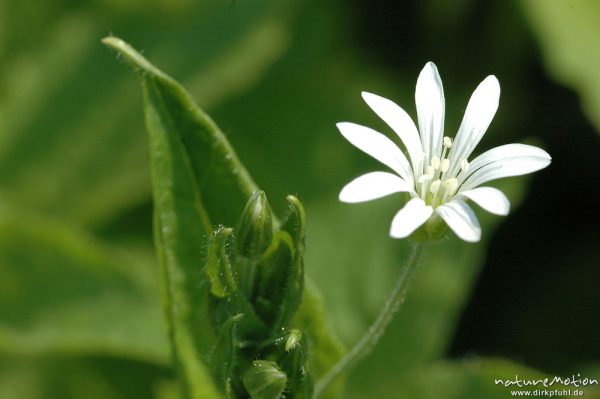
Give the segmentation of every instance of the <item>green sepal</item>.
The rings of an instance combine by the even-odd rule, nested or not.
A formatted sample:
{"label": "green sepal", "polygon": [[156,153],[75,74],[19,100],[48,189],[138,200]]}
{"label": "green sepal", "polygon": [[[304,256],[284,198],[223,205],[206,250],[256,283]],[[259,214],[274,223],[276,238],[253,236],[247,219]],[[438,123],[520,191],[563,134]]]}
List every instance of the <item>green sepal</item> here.
{"label": "green sepal", "polygon": [[209,299],[209,311],[213,328],[217,331],[231,318],[238,314],[242,314],[245,316],[242,322],[242,335],[255,335],[266,330],[266,326],[254,311],[253,307],[244,294],[239,288],[236,280],[227,250],[230,243],[233,230],[229,228],[219,227],[212,236],[207,253],[206,270],[211,287]]}
{"label": "green sepal", "polygon": [[416,231],[411,234],[410,239],[419,242],[436,241],[445,238],[450,230],[448,226],[442,218],[438,214],[434,213],[427,221],[426,223],[419,227]]}
{"label": "green sepal", "polygon": [[244,386],[252,399],[280,399],[285,391],[287,383],[287,375],[279,368],[275,362],[264,360],[256,360],[244,374],[243,379]]}
{"label": "green sepal", "polygon": [[289,212],[281,228],[283,230],[288,232],[291,236],[297,248],[303,253],[304,249],[305,233],[305,211],[301,202],[296,196],[288,195],[286,198],[289,204]]}
{"label": "green sepal", "polygon": [[294,330],[289,331],[284,348],[284,353],[279,362],[282,368],[288,374],[288,386],[287,391],[290,397],[297,399],[308,399],[312,398],[314,386],[314,382],[310,370],[308,358],[308,343],[305,336],[298,330]]}
{"label": "green sepal", "polygon": [[225,322],[220,329],[216,343],[210,360],[216,380],[220,382],[222,390],[225,394],[227,399],[236,399],[236,391],[240,391],[240,386],[236,387],[236,380],[235,378],[238,373],[239,361],[239,326],[244,317],[244,314],[237,314]]}
{"label": "green sepal", "polygon": [[289,195],[287,199],[290,205],[289,213],[282,226],[282,230],[288,232],[292,238],[295,249],[290,267],[287,271],[284,295],[278,313],[278,319],[274,327],[275,329],[288,325],[302,302],[305,280],[304,261],[305,239],[305,211],[299,199],[295,196]]}
{"label": "green sepal", "polygon": [[279,231],[275,234],[271,244],[257,265],[258,276],[257,277],[257,285],[255,303],[257,311],[262,319],[266,322],[269,327],[270,331],[275,332],[279,331],[281,326],[280,319],[281,308],[285,306],[284,301],[286,296],[288,276],[293,264],[295,250],[293,246],[293,241],[289,233],[283,231]]}
{"label": "green sepal", "polygon": [[226,248],[227,242],[233,232],[231,228],[220,227],[215,232],[212,237],[207,255],[206,268],[211,288],[210,290],[211,294],[217,297],[222,298],[229,296],[237,289],[237,285],[233,277],[229,257],[226,252]]}

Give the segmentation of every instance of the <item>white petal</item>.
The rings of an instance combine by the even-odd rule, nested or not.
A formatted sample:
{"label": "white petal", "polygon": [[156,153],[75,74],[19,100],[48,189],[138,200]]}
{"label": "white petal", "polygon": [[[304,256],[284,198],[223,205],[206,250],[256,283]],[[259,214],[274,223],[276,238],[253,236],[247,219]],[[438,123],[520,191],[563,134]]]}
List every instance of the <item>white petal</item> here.
{"label": "white petal", "polygon": [[340,201],[348,203],[354,203],[367,201],[383,197],[398,192],[414,192],[413,188],[404,180],[395,174],[384,172],[371,172],[358,177],[346,185],[341,191],[339,195]]}
{"label": "white petal", "polygon": [[433,212],[433,208],[431,206],[427,206],[423,200],[419,198],[414,198],[409,201],[406,204],[395,216],[392,222],[390,230],[390,236],[394,238],[404,238],[408,236],[424,223],[426,222]]}
{"label": "white petal", "polygon": [[497,110],[499,102],[500,90],[499,82],[495,76],[490,75],[480,83],[472,95],[467,106],[465,113],[452,147],[449,158],[451,166],[448,172],[450,176],[454,176],[460,166],[460,160],[468,158],[480,141],[492,120]]}
{"label": "white petal", "polygon": [[420,73],[417,83],[415,97],[418,119],[419,129],[421,136],[423,151],[429,155],[426,160],[428,164],[430,159],[435,155],[440,155],[442,143],[444,126],[445,103],[442,82],[438,72],[437,68],[433,62],[428,62]]}
{"label": "white petal", "polygon": [[397,172],[403,178],[409,182],[413,181],[410,165],[403,152],[388,138],[382,134],[370,128],[348,122],[341,122],[336,125],[342,134],[348,141],[361,150]]}
{"label": "white petal", "polygon": [[522,158],[532,157],[537,158],[551,160],[550,155],[545,151],[537,147],[529,145],[516,143],[499,146],[491,149],[478,156],[470,163],[468,172],[460,176],[459,181],[462,182],[469,176],[482,167],[491,163],[517,157]]}
{"label": "white petal", "polygon": [[464,181],[461,186],[460,191],[465,191],[478,186],[486,182],[504,177],[515,176],[531,173],[547,167],[551,163],[551,158],[549,154],[540,148],[532,146],[520,144],[510,144],[497,147],[482,154],[474,160],[469,169],[469,173],[464,176],[460,176],[460,180]]}
{"label": "white petal", "polygon": [[453,231],[455,232],[458,237],[467,242],[476,242],[480,240],[481,234],[481,228],[477,219],[477,218],[472,210],[464,201],[457,199],[449,202],[436,208],[436,211]]}
{"label": "white petal", "polygon": [[510,203],[508,199],[500,190],[490,187],[479,187],[477,188],[461,192],[460,195],[466,197],[474,202],[482,208],[487,211],[494,214],[504,216],[508,214],[510,209]]}
{"label": "white petal", "polygon": [[392,101],[374,94],[366,92],[362,92],[362,96],[365,101],[374,112],[392,128],[402,141],[406,148],[413,166],[413,170],[416,171],[423,150],[417,129],[413,121],[410,117],[402,108]]}

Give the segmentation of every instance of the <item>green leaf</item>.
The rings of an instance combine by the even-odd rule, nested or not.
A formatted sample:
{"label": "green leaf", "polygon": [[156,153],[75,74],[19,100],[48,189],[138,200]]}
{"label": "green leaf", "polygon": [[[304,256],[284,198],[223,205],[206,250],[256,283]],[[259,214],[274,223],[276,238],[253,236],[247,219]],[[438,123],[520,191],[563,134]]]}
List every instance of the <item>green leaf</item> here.
{"label": "green leaf", "polygon": [[549,3],[543,0],[527,0],[522,2],[522,7],[541,45],[547,68],[557,81],[576,90],[580,96],[584,110],[600,134],[600,75],[598,71],[600,64],[600,48],[597,41],[600,36],[600,26],[597,19],[600,14],[600,2],[593,0],[567,0]]}
{"label": "green leaf", "polygon": [[[116,38],[107,38],[103,42],[119,51],[140,73],[143,83],[147,127],[149,132],[155,211],[155,233],[158,253],[165,272],[166,310],[170,325],[176,362],[188,386],[188,395],[197,397],[200,386],[210,386],[209,382],[198,379],[197,374],[204,375],[205,365],[201,359],[208,359],[216,340],[207,310],[208,296],[211,286],[207,278],[198,272],[205,255],[202,243],[216,224],[233,224],[256,187],[239,161],[224,136],[210,119],[197,107],[179,84],[158,70],[128,45]],[[282,231],[276,234],[271,251],[267,250],[267,273],[268,287],[276,281],[281,288],[290,285],[293,298],[285,298],[280,289],[276,299],[263,288],[266,299],[279,311],[270,314],[279,315],[277,325],[282,325],[294,312],[301,298],[303,280],[304,212],[298,200],[290,196],[292,211],[285,225],[290,232]],[[311,329],[315,328],[315,342],[332,345],[325,324],[315,319],[322,317],[309,299],[303,320]],[[275,256],[280,248],[288,248],[287,256]],[[336,351],[327,355],[335,357]]]}
{"label": "green leaf", "polygon": [[[197,211],[206,235],[211,233],[216,225],[235,225],[251,194],[257,191],[257,187],[240,161],[223,133],[206,113],[200,109],[181,85],[148,62],[144,57],[123,41],[114,37],[104,38],[103,43],[119,52],[141,76],[144,92],[144,107],[146,118],[146,125],[150,135],[152,178],[156,200],[156,186],[160,180],[166,180],[165,184],[178,188],[175,179],[165,179],[178,176],[166,176],[161,174],[180,172],[192,179],[194,189],[190,188],[189,199],[195,199]],[[161,153],[168,149],[174,154],[171,156]],[[170,163],[177,163],[178,170]],[[175,159],[175,154],[182,159]]]}
{"label": "green leaf", "polygon": [[18,355],[32,355],[57,353],[111,355],[141,360],[160,365],[168,364],[168,343],[160,312],[159,291],[153,275],[152,260],[133,258],[80,233],[80,231],[44,217],[25,216],[20,210],[0,204],[0,269],[2,276],[0,280],[0,352]]}
{"label": "green leaf", "polygon": [[204,359],[208,359],[215,342],[215,335],[209,320],[208,309],[210,284],[200,268],[206,256],[202,243],[212,231],[215,223],[232,225],[236,221],[248,198],[256,188],[222,133],[210,118],[197,107],[184,89],[176,82],[153,66],[131,47],[118,38],[104,38],[104,43],[121,53],[141,75],[146,123],[150,139],[150,153],[153,185],[155,241],[160,262],[164,270],[165,305],[176,363],[184,381],[186,394],[191,398],[203,398],[208,386],[211,395],[217,397],[217,391],[207,374]]}

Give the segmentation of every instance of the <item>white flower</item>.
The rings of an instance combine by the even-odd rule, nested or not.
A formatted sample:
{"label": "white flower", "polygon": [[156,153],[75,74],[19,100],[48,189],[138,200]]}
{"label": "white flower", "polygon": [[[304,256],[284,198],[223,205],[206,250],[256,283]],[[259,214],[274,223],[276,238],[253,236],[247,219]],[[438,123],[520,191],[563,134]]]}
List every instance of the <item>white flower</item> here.
{"label": "white flower", "polygon": [[372,200],[399,192],[407,192],[411,198],[395,216],[391,224],[390,235],[395,238],[407,237],[426,222],[433,223],[442,219],[461,239],[471,242],[480,241],[481,229],[473,210],[465,201],[470,200],[489,212],[499,215],[508,215],[510,204],[506,196],[496,188],[479,186],[489,181],[505,177],[528,174],[550,165],[551,157],[543,150],[533,146],[521,144],[508,144],[491,149],[469,161],[470,156],[488,127],[498,107],[500,91],[499,83],[495,76],[489,76],[481,82],[472,95],[466,109],[462,122],[454,140],[443,136],[445,104],[442,83],[435,64],[430,62],[425,65],[418,78],[415,96],[419,130],[406,112],[392,101],[364,91],[361,95],[371,109],[393,129],[406,148],[407,157],[400,148],[384,135],[366,127],[347,122],[336,124],[342,135],[355,146],[393,170],[396,174],[382,171],[371,172],[358,177],[345,186],[338,197],[343,202],[354,203]]}

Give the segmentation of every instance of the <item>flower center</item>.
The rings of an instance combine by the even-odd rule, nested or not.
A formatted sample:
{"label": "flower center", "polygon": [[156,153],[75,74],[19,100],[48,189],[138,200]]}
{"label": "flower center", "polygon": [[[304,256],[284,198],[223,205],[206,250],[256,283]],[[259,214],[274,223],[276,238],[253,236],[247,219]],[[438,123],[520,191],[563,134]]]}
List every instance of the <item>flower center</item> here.
{"label": "flower center", "polygon": [[[424,170],[418,180],[416,190],[420,197],[429,205],[436,207],[446,202],[454,196],[458,188],[458,180],[454,177],[447,176],[446,173],[450,168],[450,160],[446,158],[448,151],[452,146],[452,140],[446,136],[443,140],[443,146],[441,156],[435,155],[432,157],[429,165],[424,165]],[[461,159],[460,162],[461,171],[467,171],[469,167],[469,162],[465,159]],[[427,158],[427,154],[423,154],[421,163]]]}

